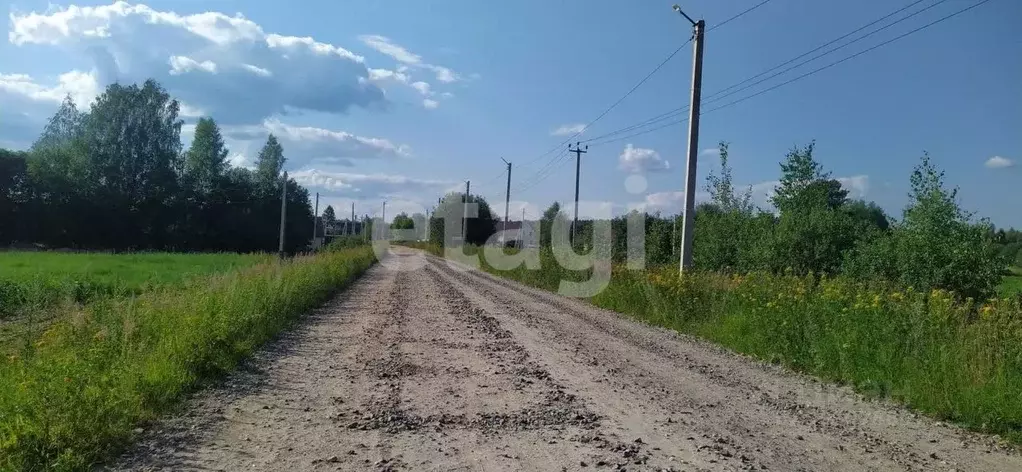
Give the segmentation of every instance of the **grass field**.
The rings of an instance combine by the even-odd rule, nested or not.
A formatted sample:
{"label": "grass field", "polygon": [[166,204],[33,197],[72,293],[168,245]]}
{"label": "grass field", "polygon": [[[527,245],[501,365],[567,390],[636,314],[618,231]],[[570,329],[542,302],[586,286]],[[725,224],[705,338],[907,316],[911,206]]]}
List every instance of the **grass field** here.
{"label": "grass field", "polygon": [[153,289],[180,286],[197,276],[232,270],[266,261],[269,255],[243,255],[230,253],[198,254],[143,253],[137,254],[27,252],[0,252],[0,319],[16,316],[23,309],[44,307],[66,300],[84,304],[100,297],[136,295]]}
{"label": "grass field", "polygon": [[[81,305],[58,304],[51,307],[53,320],[42,334],[14,354],[0,358],[0,470],[87,470],[114,454],[132,438],[132,430],[172,408],[187,393],[232,369],[238,361],[354,280],[376,261],[372,249],[366,246],[294,258],[283,263],[258,256],[249,257],[149,255],[141,259],[163,257],[174,270],[157,269],[165,274],[148,279],[140,272],[124,269],[136,277],[108,279],[132,281],[144,288],[146,279],[175,284],[193,276],[196,283],[184,283],[172,290],[143,291],[136,297],[102,297]],[[202,276],[197,273],[230,268],[230,264],[251,265],[243,269]]]}
{"label": "grass field", "polygon": [[[877,284],[872,286],[841,278],[816,278],[765,274],[729,275],[697,271],[679,278],[676,266],[634,271],[615,266],[609,286],[589,302],[649,323],[700,336],[737,351],[842,384],[848,384],[868,395],[890,398],[931,415],[1022,443],[1022,308],[1019,297],[1003,297],[976,304],[959,303],[950,292],[903,289]],[[561,280],[582,281],[588,277],[588,272],[563,270],[548,252],[542,253],[542,270],[499,271],[483,263],[486,271],[555,292]],[[438,254],[437,248],[418,244],[422,248]]]}
{"label": "grass field", "polygon": [[1022,268],[1016,267],[1009,268],[1011,275],[1005,275],[1001,282],[997,288],[998,295],[1002,297],[1008,297],[1022,294]]}

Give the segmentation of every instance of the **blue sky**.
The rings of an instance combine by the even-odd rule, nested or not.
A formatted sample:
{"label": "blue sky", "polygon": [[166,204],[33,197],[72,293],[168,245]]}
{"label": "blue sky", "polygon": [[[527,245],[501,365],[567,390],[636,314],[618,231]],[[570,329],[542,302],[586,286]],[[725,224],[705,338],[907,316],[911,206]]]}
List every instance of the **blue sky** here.
{"label": "blue sky", "polygon": [[[357,213],[378,212],[382,200],[388,200],[388,220],[396,211],[426,208],[443,192],[471,178],[474,188],[503,211],[502,157],[515,162],[512,199],[528,201],[531,218],[553,200],[572,200],[574,163],[556,159],[538,184],[535,175],[561,153],[542,154],[566,139],[553,132],[591,121],[690,36],[691,27],[670,8],[672,1],[563,0],[392,2],[151,1],[143,4],[14,2],[8,6],[7,41],[0,44],[0,146],[27,147],[66,92],[86,103],[110,81],[139,81],[154,76],[186,105],[186,122],[209,113],[223,125],[235,165],[249,165],[268,131],[283,137],[289,171],[326,202],[345,209],[355,200]],[[961,15],[802,80],[703,116],[699,148],[713,148],[718,140],[729,140],[737,183],[753,186],[761,203],[779,174],[778,162],[791,146],[817,139],[817,158],[856,195],[876,201],[897,216],[906,202],[908,175],[924,150],[947,172],[948,183],[960,187],[963,206],[1004,226],[1022,227],[1022,168],[1022,38],[1013,22],[1022,17],[1022,1],[993,0]],[[814,2],[805,0],[774,0],[706,35],[704,97],[802,53],[906,5],[913,1]],[[678,124],[625,140],[590,147],[582,161],[581,199],[618,212],[638,203],[651,210],[678,211],[684,176],[685,124]],[[688,104],[692,57],[687,46],[641,87],[577,139],[598,136]],[[704,112],[871,46],[980,1],[946,0],[912,18],[782,76],[718,102],[704,101]],[[686,12],[713,25],[760,2],[756,0],[681,1]],[[700,185],[716,158],[707,152],[700,159]],[[925,0],[888,21],[939,2]]]}

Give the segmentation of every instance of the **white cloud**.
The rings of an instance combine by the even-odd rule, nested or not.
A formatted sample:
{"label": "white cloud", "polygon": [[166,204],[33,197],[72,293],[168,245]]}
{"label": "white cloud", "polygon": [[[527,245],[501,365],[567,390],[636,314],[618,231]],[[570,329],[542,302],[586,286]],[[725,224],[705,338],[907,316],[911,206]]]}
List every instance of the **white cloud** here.
{"label": "white cloud", "polygon": [[647,172],[665,171],[670,169],[669,162],[663,159],[658,152],[652,149],[638,148],[633,147],[632,144],[627,144],[625,148],[619,156],[619,168],[632,173]]}
{"label": "white cloud", "polygon": [[718,148],[707,148],[700,151],[699,155],[702,156],[716,156],[720,153]]}
{"label": "white cloud", "polygon": [[178,75],[192,71],[199,70],[214,74],[217,72],[217,67],[214,62],[207,60],[200,62],[185,56],[171,56],[168,62],[171,67],[169,73],[172,75]]}
{"label": "white cloud", "polygon": [[241,66],[245,69],[259,76],[264,77],[272,77],[272,72],[264,68],[249,64],[242,64]]}
{"label": "white cloud", "polygon": [[[677,214],[681,212],[683,208],[684,198],[684,191],[672,191],[670,192],[660,192],[648,194],[645,198],[643,203],[636,206],[638,210],[652,213],[657,212],[661,212],[669,214]],[[707,202],[710,198],[709,194],[704,191],[697,191],[695,197],[696,203]]]}
{"label": "white cloud", "polygon": [[[411,52],[402,46],[394,43],[387,37],[379,35],[361,35],[358,39],[371,48],[394,59],[408,67],[413,67],[427,69],[433,71],[437,80],[446,83],[455,82],[462,79],[457,73],[446,67],[427,63],[423,61],[421,56]],[[399,72],[404,72],[399,68]]]}
{"label": "white cloud", "polygon": [[439,106],[439,102],[435,100],[431,99],[424,99],[423,102],[423,107],[427,109],[435,109]]}
{"label": "white cloud", "polygon": [[403,72],[394,71],[386,69],[380,69],[372,68],[368,70],[369,72],[369,80],[377,81],[394,80],[401,83],[408,84],[410,79],[408,75]]}
{"label": "white cloud", "polygon": [[95,72],[84,72],[73,70],[59,76],[56,84],[52,86],[46,86],[39,83],[30,76],[23,74],[0,74],[0,91],[23,97],[33,101],[56,103],[60,103],[66,95],[70,94],[75,101],[81,105],[90,104],[100,92]]}
{"label": "white cloud", "polygon": [[414,88],[422,94],[428,96],[429,96],[431,92],[430,90],[430,86],[427,82],[418,81],[409,85]]}
{"label": "white cloud", "polygon": [[1000,156],[993,156],[986,161],[984,165],[988,168],[995,169],[999,169],[1013,167],[1016,163],[1011,159]]}
{"label": "white cloud", "polygon": [[869,175],[854,175],[856,176],[844,177],[840,177],[836,178],[841,184],[843,188],[849,192],[848,197],[854,199],[860,199],[865,197],[869,190]]}
{"label": "white cloud", "polygon": [[384,174],[367,174],[340,172],[333,172],[316,169],[307,169],[294,172],[290,175],[299,183],[314,190],[318,189],[329,195],[353,197],[363,199],[378,199],[396,197],[412,200],[417,196],[432,196],[454,183],[450,181],[412,178],[404,175]]}
{"label": "white cloud", "polygon": [[37,44],[57,46],[70,55],[90,59],[96,68],[92,75],[100,86],[114,82],[140,82],[148,78],[156,78],[177,98],[202,109],[222,123],[253,123],[290,110],[308,110],[329,113],[343,113],[354,107],[369,107],[387,103],[381,86],[367,80],[370,75],[363,58],[341,47],[317,41],[310,37],[287,36],[265,32],[259,25],[239,14],[231,16],[216,11],[188,15],[156,10],[148,6],[117,2],[106,6],[53,8],[41,13],[10,13],[8,40],[15,45]]}
{"label": "white cloud", "polygon": [[550,134],[553,136],[565,136],[574,135],[583,132],[586,126],[587,125],[579,123],[577,124],[569,124],[563,125],[553,130]]}
{"label": "white cloud", "polygon": [[359,136],[347,132],[307,126],[294,126],[283,123],[277,119],[269,119],[258,125],[227,126],[222,129],[231,149],[245,155],[254,154],[263,144],[268,134],[272,133],[279,139],[285,150],[289,168],[297,168],[312,163],[340,165],[350,165],[353,159],[369,159],[402,158],[411,156],[411,147],[401,144],[395,144],[388,139]]}

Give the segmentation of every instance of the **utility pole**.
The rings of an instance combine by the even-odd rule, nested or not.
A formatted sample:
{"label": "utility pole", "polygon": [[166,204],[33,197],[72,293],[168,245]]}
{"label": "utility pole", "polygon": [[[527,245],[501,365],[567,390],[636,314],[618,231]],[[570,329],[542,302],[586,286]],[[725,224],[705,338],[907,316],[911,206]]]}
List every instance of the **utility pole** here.
{"label": "utility pole", "polygon": [[383,203],[382,211],[381,224],[381,229],[382,233],[378,236],[384,240],[389,232],[388,227],[385,220],[386,210],[386,200]]}
{"label": "utility pole", "polygon": [[356,234],[354,224],[355,226],[355,206],[354,201],[352,201],[351,206],[351,229],[350,233],[352,237]]}
{"label": "utility pole", "polygon": [[524,247],[523,233],[525,222],[525,214],[526,210],[523,205],[522,212],[522,218],[518,234],[518,240],[519,250]]}
{"label": "utility pole", "polygon": [[571,231],[571,238],[573,244],[577,237],[578,213],[579,189],[580,165],[580,158],[581,154],[587,153],[588,145],[585,146],[585,150],[579,147],[580,142],[576,142],[575,149],[571,149],[571,144],[569,144],[569,152],[573,152],[576,153],[576,177],[575,188],[574,211],[574,216]]}
{"label": "utility pole", "polygon": [[505,162],[507,166],[507,178],[506,191],[505,214],[504,225],[502,229],[501,238],[501,243],[502,247],[506,245],[505,237],[505,231],[506,231],[509,218],[509,207],[510,195],[511,179],[512,163],[502,158],[501,159]]}
{"label": "utility pole", "polygon": [[693,46],[694,50],[692,83],[691,90],[686,178],[680,264],[679,271],[683,273],[692,266],[692,247],[694,236],[694,215],[698,145],[703,55],[705,24],[704,20],[695,21],[681,10],[678,5],[674,5],[674,9],[687,19],[693,25]]}
{"label": "utility pole", "polygon": [[282,189],[281,212],[278,254],[280,259],[284,259],[285,237],[286,214],[287,206],[286,208],[287,186],[288,176],[286,170],[283,175]]}
{"label": "utility pole", "polygon": [[470,194],[470,180],[466,180],[466,190],[465,195],[463,199],[463,215],[462,238],[462,245],[465,245],[467,236],[467,228],[468,210],[468,206]]}
{"label": "utility pole", "polygon": [[317,234],[318,220],[319,217],[318,214],[319,194],[317,191],[315,202],[313,230],[312,237],[313,244],[315,244]]}

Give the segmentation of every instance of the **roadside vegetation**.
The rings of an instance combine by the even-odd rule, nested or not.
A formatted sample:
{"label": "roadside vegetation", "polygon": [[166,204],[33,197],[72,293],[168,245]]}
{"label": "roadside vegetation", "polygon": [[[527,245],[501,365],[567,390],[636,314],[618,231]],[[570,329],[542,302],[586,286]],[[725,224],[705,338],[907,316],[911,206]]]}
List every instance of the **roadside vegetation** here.
{"label": "roadside vegetation", "polygon": [[246,255],[230,253],[206,254],[143,253],[133,254],[87,253],[21,252],[0,252],[0,321],[18,316],[26,309],[41,309],[64,301],[82,304],[103,297],[122,297],[159,289],[181,286],[199,276],[233,270],[267,260],[269,256],[254,254]]}
{"label": "roadside vegetation", "polygon": [[[609,286],[589,301],[646,322],[706,338],[731,349],[852,387],[867,395],[890,398],[934,416],[1022,443],[1022,278],[1008,266],[1017,260],[1019,232],[999,230],[958,207],[956,190],[946,187],[942,174],[924,155],[910,178],[910,202],[899,219],[892,218],[871,202],[849,200],[847,191],[813,159],[814,144],[793,149],[781,163],[782,174],[769,211],[756,208],[749,192],[733,187],[725,142],[720,144],[720,167],[713,171],[706,186],[713,200],[697,208],[694,250],[695,269],[679,277],[677,263],[679,236],[672,231],[675,218],[645,215],[645,271],[625,268],[625,216],[612,221],[613,272]],[[562,280],[587,281],[592,270],[572,271],[560,267],[548,245],[554,218],[567,218],[555,202],[541,219],[540,270],[498,270],[483,261],[485,271],[555,292]],[[573,244],[580,254],[592,250],[592,222],[581,222],[582,236]],[[436,230],[428,242],[417,245],[440,256],[444,242]]]}
{"label": "roadside vegetation", "polygon": [[52,314],[56,321],[35,341],[0,361],[0,470],[82,470],[115,453],[132,438],[132,431],[169,409],[187,393],[231,370],[237,362],[354,280],[376,260],[369,246],[326,251],[285,261],[265,261],[237,271],[207,276],[201,283],[188,284],[176,290],[153,291],[130,297],[104,298],[81,306],[53,308],[64,311]]}

